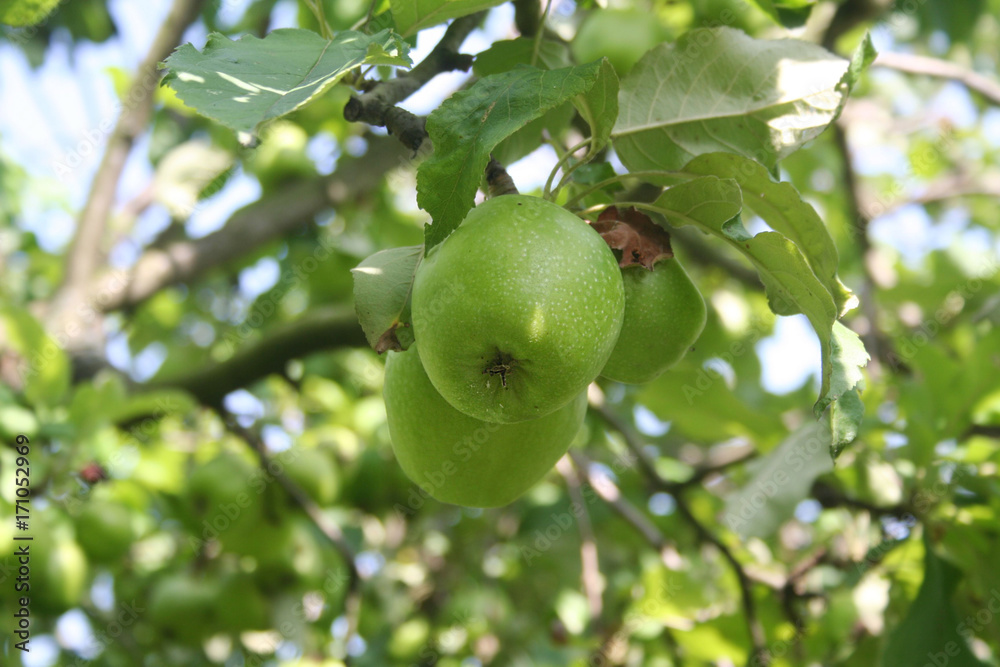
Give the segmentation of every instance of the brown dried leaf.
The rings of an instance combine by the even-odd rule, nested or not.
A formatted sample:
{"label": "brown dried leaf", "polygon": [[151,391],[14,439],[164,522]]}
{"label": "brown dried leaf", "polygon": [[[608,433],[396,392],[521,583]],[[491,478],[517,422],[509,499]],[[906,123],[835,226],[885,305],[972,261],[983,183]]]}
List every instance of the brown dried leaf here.
{"label": "brown dried leaf", "polygon": [[592,226],[602,237],[611,248],[622,250],[621,267],[637,264],[651,270],[657,261],[673,257],[669,233],[650,219],[647,215],[632,207],[621,211],[616,206],[611,206],[602,212]]}
{"label": "brown dried leaf", "polygon": [[396,335],[396,329],[399,325],[398,321],[380,336],[375,346],[375,351],[380,355],[390,350],[401,351],[402,347]]}

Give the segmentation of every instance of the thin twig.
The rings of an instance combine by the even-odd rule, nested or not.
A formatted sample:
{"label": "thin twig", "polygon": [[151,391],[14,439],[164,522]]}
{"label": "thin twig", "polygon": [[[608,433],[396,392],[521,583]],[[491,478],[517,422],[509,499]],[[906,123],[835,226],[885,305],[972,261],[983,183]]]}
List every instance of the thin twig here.
{"label": "thin twig", "polygon": [[130,89],[123,99],[127,100],[110,135],[85,203],[79,215],[76,232],[67,255],[63,283],[55,300],[52,318],[57,321],[62,315],[62,311],[77,305],[80,287],[87,284],[102,261],[102,248],[106,227],[114,202],[118,183],[134,142],[145,130],[152,112],[154,94],[159,81],[158,64],[165,59],[176,46],[187,28],[196,18],[204,0],[175,0],[137,71]]}
{"label": "thin twig", "polygon": [[955,63],[931,57],[921,55],[889,52],[880,52],[872,66],[879,66],[907,73],[949,79],[960,82],[968,88],[979,93],[992,103],[1000,105],[1000,83],[990,78]]}
{"label": "thin twig", "polygon": [[716,547],[723,556],[730,564],[737,577],[741,593],[742,603],[753,648],[753,652],[746,664],[756,666],[762,666],[770,664],[770,658],[766,648],[766,637],[763,627],[757,615],[756,606],[750,580],[742,565],[729,548],[695,516],[682,495],[675,496],[676,506],[681,517],[693,527],[700,540],[711,544]]}
{"label": "thin twig", "polygon": [[655,464],[645,450],[645,443],[631,426],[606,405],[591,402],[590,409],[623,437],[626,446],[635,457],[646,479],[657,490],[675,494],[700,483],[712,475],[718,474],[729,468],[746,462],[758,456],[758,452],[753,449],[722,461],[696,468],[690,477],[679,482],[664,479],[655,468]]}
{"label": "thin twig", "polygon": [[[640,468],[648,481],[656,487],[672,493],[679,513],[693,528],[701,541],[710,543],[719,550],[732,567],[738,579],[748,630],[754,650],[747,665],[762,666],[769,664],[769,658],[766,649],[766,636],[757,614],[750,579],[743,567],[729,548],[695,516],[688,505],[683,493],[691,482],[677,483],[663,479],[655,469],[655,466],[645,453],[642,442],[634,431],[621,419],[605,406],[590,406],[611,426],[621,433],[630,451],[636,456]],[[700,480],[718,470],[714,469],[697,476]],[[726,462],[725,466],[741,463],[744,459]]]}
{"label": "thin twig", "polygon": [[427,137],[424,119],[396,106],[419,89],[439,73],[456,70],[466,71],[471,67],[473,56],[457,52],[465,39],[478,23],[484,13],[479,13],[457,19],[449,26],[441,40],[422,62],[409,71],[389,80],[379,82],[359,96],[351,97],[344,109],[344,118],[351,122],[364,122],[370,125],[385,127],[411,149],[416,150]]}
{"label": "thin twig", "polygon": [[581,580],[583,591],[588,603],[592,628],[599,626],[603,607],[602,594],[604,586],[599,567],[598,551],[590,518],[581,490],[581,480],[571,461],[565,455],[557,462],[556,469],[565,480],[572,503],[581,508],[581,513],[578,520],[581,536]]}
{"label": "thin twig", "polygon": [[590,464],[590,459],[579,450],[571,449],[569,454],[574,464],[581,473],[586,476],[591,486],[598,495],[629,524],[656,550],[667,569],[677,569],[680,565],[680,557],[675,547],[655,525],[621,494],[620,489],[608,477],[595,473]]}
{"label": "thin twig", "polygon": [[[361,578],[356,566],[354,550],[347,542],[339,526],[326,518],[317,504],[293,481],[281,472],[277,472],[275,478],[292,499],[305,513],[319,531],[343,558],[348,571],[348,576],[344,615],[348,623],[345,642],[357,633],[361,604]],[[271,458],[261,437],[255,432],[240,425],[233,416],[220,411],[226,429],[243,440],[253,449],[259,460],[262,469],[270,471],[276,468],[271,465]],[[349,656],[344,662],[349,665]]]}

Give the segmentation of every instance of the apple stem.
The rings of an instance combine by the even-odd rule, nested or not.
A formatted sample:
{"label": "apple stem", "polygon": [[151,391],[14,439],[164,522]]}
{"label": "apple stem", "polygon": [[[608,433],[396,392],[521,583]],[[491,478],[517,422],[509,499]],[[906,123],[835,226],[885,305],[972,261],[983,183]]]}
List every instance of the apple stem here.
{"label": "apple stem", "polygon": [[502,164],[491,155],[490,160],[486,168],[485,173],[487,181],[489,198],[492,198],[503,195],[514,194],[519,194],[518,189]]}

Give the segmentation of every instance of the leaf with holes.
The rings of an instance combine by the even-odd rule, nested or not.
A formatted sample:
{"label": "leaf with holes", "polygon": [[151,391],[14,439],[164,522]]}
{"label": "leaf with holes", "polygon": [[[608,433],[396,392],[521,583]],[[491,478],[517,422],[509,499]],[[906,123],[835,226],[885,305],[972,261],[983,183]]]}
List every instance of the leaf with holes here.
{"label": "leaf with holes", "polygon": [[161,65],[169,69],[162,83],[170,86],[185,103],[200,113],[237,131],[255,134],[262,123],[294,111],[328,89],[350,71],[363,65],[390,65],[409,66],[408,45],[389,29],[372,35],[351,31],[340,32],[330,41],[311,31],[298,29],[280,29],[269,33],[263,40],[247,34],[235,42],[218,33],[212,33],[201,53],[188,43],[180,47]]}

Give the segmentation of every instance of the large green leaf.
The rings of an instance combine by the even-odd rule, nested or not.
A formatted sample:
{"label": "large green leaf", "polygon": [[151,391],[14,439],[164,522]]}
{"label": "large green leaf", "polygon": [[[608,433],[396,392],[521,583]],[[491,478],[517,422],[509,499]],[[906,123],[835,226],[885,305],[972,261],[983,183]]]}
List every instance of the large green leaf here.
{"label": "large green leaf", "polygon": [[837,117],[850,87],[844,81],[850,63],[817,45],[797,40],[755,40],[737,29],[724,28],[690,30],[675,43],[662,44],[646,54],[622,82],[619,118],[614,130],[615,147],[625,165],[632,171],[655,169],[676,170],[699,154],[722,151],[740,154],[774,169],[776,162],[822,132]]}
{"label": "large green leaf", "polygon": [[353,269],[355,306],[363,330],[370,345],[380,352],[389,350],[387,336],[395,338],[396,327],[402,322],[404,314],[408,306],[414,275],[423,255],[423,246],[408,246],[383,250],[368,257]]}
{"label": "large green leaf", "polygon": [[404,36],[412,35],[425,28],[442,23],[450,19],[468,15],[501,4],[504,0],[391,0],[390,5],[397,28]]}
{"label": "large green leaf", "polygon": [[808,497],[814,480],[820,475],[833,469],[833,462],[830,456],[831,430],[828,417],[820,421],[807,423],[793,433],[763,459],[755,463],[751,480],[728,497],[722,520],[725,525],[743,537],[766,537],[774,533],[782,523],[791,518],[798,503]]}
{"label": "large green leaf", "polygon": [[569,100],[578,103],[577,97],[593,88],[602,68],[600,61],[588,65],[550,70],[526,66],[480,79],[473,86],[450,97],[427,118],[427,130],[434,146],[434,153],[418,167],[418,204],[432,216],[433,222],[426,230],[426,245],[429,249],[446,238],[459,224],[473,205],[475,194],[492,150],[504,139],[549,110]]}
{"label": "large green leaf", "polygon": [[262,123],[292,112],[326,90],[354,68],[372,64],[409,66],[411,62],[407,54],[409,46],[390,29],[371,35],[353,31],[342,31],[329,41],[312,31],[296,29],[280,29],[269,33],[263,40],[248,34],[235,42],[218,33],[212,33],[201,53],[190,44],[183,45],[167,58],[164,64],[170,70],[164,79],[184,102],[202,114],[238,131],[255,133]]}
{"label": "large green leaf", "polygon": [[775,181],[762,165],[745,157],[729,153],[712,153],[696,157],[683,168],[686,172],[702,175],[713,175],[723,178],[732,178],[738,182],[743,193],[743,205],[759,216],[773,229],[795,243],[816,275],[835,299],[840,315],[857,305],[857,297],[837,279],[839,255],[830,233],[814,208],[803,199],[791,183]]}
{"label": "large green leaf", "polygon": [[724,240],[741,253],[753,264],[765,286],[771,308],[775,313],[787,315],[798,313],[806,315],[817,334],[823,351],[823,372],[821,392],[815,407],[817,415],[845,392],[858,386],[862,379],[860,368],[866,364],[869,357],[857,335],[837,322],[838,310],[828,290],[818,279],[797,246],[779,232],[764,232],[751,236],[737,215],[742,205],[741,192],[736,180],[705,176],[667,188],[651,207],[677,225],[693,225]]}
{"label": "large green leaf", "polygon": [[[880,663],[885,667],[894,667],[904,665],[947,665],[951,667],[983,667],[984,663],[975,657],[965,639],[974,635],[976,624],[972,619],[960,620],[952,604],[952,596],[961,577],[961,571],[951,564],[936,556],[929,540],[925,535],[924,579],[905,619],[891,633]],[[988,600],[992,606],[993,597]],[[988,594],[984,591],[984,599]]]}
{"label": "large green leaf", "polygon": [[1,305],[0,310],[0,356],[7,350],[11,355],[9,361],[12,373],[17,379],[28,401],[35,405],[58,405],[70,386],[71,369],[69,360],[63,348],[66,341],[60,341],[48,335],[40,323],[27,311],[12,305]]}
{"label": "large green leaf", "polygon": [[[548,111],[543,115],[530,122],[498,144],[492,152],[493,156],[503,164],[510,164],[537,149],[545,131],[552,136],[560,136],[570,124],[575,113],[572,103],[566,102]],[[477,54],[473,67],[476,76],[483,77],[508,71],[520,64],[530,65],[535,49],[534,39],[520,38],[496,42],[487,50]],[[562,43],[543,39],[538,44],[536,65],[544,69],[557,69],[572,66],[568,47]]]}

